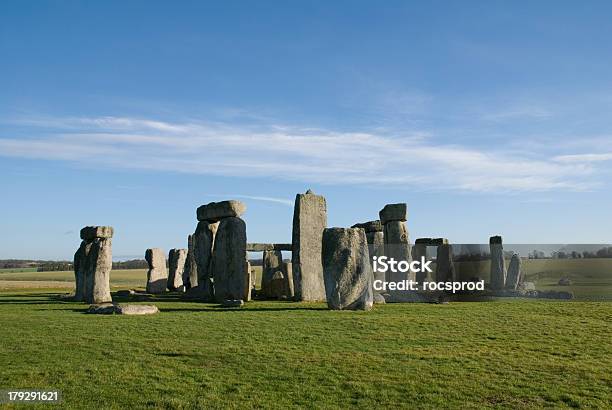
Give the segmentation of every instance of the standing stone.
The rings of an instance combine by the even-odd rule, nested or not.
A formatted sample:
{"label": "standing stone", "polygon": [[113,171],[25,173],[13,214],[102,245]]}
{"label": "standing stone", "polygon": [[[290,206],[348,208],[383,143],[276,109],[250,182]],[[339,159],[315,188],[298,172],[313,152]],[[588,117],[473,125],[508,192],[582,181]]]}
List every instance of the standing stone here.
{"label": "standing stone", "polygon": [[247,259],[245,262],[246,266],[245,267],[245,282],[247,285],[244,289],[244,294],[242,299],[245,301],[250,301],[252,298],[252,290],[254,287],[253,272],[252,272],[250,263]]}
{"label": "standing stone", "polygon": [[197,286],[202,295],[206,299],[212,299],[214,294],[213,277],[211,267],[212,261],[212,257],[216,235],[219,223],[211,223],[206,221],[202,221],[198,223],[193,239],[194,255],[197,268]]}
{"label": "standing stone", "polygon": [[500,290],[505,287],[506,279],[505,263],[501,236],[492,236],[489,243],[490,247],[491,262],[490,271],[490,287],[495,290]]}
{"label": "standing stone", "polygon": [[87,257],[88,261],[86,274],[87,294],[87,302],[91,304],[98,304],[112,302],[110,290],[110,273],[112,269],[112,240],[109,236],[105,238],[97,238],[92,241],[91,248]]}
{"label": "standing stone", "polygon": [[281,299],[284,295],[286,298],[286,277],[281,270],[274,272],[269,284],[268,297],[277,299]]}
{"label": "standing stone", "polygon": [[323,276],[323,270],[321,258],[322,242],[322,234],[327,225],[327,211],[325,198],[309,190],[304,194],[296,194],[293,220],[292,243],[292,261],[295,298],[299,301],[325,301],[326,294]]}
{"label": "standing stone", "polygon": [[229,217],[221,220],[216,234],[212,260],[212,275],[214,282],[214,296],[216,301],[221,303],[225,300],[241,300],[245,294],[245,287],[249,287],[249,283],[245,282],[247,276],[245,272],[247,256],[246,246],[247,242],[246,231],[246,225],[244,221],[237,217]]}
{"label": "standing stone", "polygon": [[273,250],[265,250],[263,253],[262,265],[262,269],[261,290],[264,297],[269,298],[273,298],[277,297],[272,290],[271,283],[274,275],[277,271],[282,270],[282,252]]}
{"label": "standing stone", "polygon": [[168,278],[168,274],[166,266],[166,259],[163,250],[159,248],[154,248],[150,249],[147,249],[145,253],[145,258],[149,267],[147,274],[147,281],[146,292],[153,294],[157,294],[164,293],[167,287]]}
{"label": "standing stone", "polygon": [[[412,260],[421,260],[421,258],[427,259],[427,247],[431,245],[432,238],[417,238],[412,249]],[[420,284],[430,279],[430,276],[428,272],[417,272],[415,276],[415,280]]]}
{"label": "standing stone", "polygon": [[75,276],[75,292],[73,300],[76,301],[85,301],[86,297],[86,272],[87,256],[91,247],[91,242],[83,240],[80,246],[75,253],[74,258],[74,264],[73,264]]}
{"label": "standing stone", "polygon": [[373,274],[369,255],[368,246],[364,230],[359,228],[328,228],[323,231],[322,250],[322,260],[324,272],[324,281],[328,308],[336,310],[371,310],[373,303]]}
{"label": "standing stone", "polygon": [[183,274],[183,284],[187,290],[198,285],[197,266],[195,258],[194,245],[193,235],[188,235],[188,246],[187,257]]}
{"label": "standing stone", "polygon": [[388,204],[379,212],[379,216],[380,220],[383,225],[391,221],[400,221],[405,222],[407,219],[407,203],[399,203],[397,204]]}
{"label": "standing stone", "polygon": [[506,288],[512,290],[517,290],[521,279],[521,260],[519,255],[515,253],[512,256],[510,260],[507,272],[506,283]]}
{"label": "standing stone", "polygon": [[[363,228],[365,232],[368,245],[369,254],[372,262],[373,258],[382,256],[385,254],[384,247],[384,234],[383,230],[384,228],[380,220],[377,220],[353,225],[352,228]],[[385,281],[385,272],[374,271],[374,281],[379,280],[383,282]],[[374,290],[376,294],[380,291]]]}
{"label": "standing stone", "polygon": [[[389,221],[384,226],[384,240],[385,244],[384,248],[385,254],[389,259],[393,258],[397,261],[411,261],[411,247],[409,241],[408,232],[405,223],[402,221]],[[391,282],[399,282],[405,280],[416,280],[416,275],[412,272],[393,272],[389,269],[387,272],[387,280]]]}
{"label": "standing stone", "polygon": [[286,280],[286,286],[285,284],[287,298],[292,299],[295,297],[294,285],[293,274],[292,263],[290,262],[283,262],[283,270]]}
{"label": "standing stone", "polygon": [[168,264],[169,270],[167,288],[172,291],[177,290],[183,290],[183,274],[187,258],[188,249],[172,249],[169,251]]}
{"label": "standing stone", "polygon": [[445,240],[443,244],[437,246],[436,269],[435,274],[437,282],[455,282],[457,278],[456,277],[456,273],[453,261],[453,250],[452,246]]}

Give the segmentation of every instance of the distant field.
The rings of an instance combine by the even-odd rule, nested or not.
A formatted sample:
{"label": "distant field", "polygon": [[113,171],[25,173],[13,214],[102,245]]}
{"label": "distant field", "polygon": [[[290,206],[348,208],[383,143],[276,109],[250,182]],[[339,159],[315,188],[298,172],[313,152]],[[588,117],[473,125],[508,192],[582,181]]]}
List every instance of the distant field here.
{"label": "distant field", "polygon": [[37,268],[0,268],[0,278],[2,277],[1,275],[5,273],[10,273],[29,272],[36,272],[37,270]]}

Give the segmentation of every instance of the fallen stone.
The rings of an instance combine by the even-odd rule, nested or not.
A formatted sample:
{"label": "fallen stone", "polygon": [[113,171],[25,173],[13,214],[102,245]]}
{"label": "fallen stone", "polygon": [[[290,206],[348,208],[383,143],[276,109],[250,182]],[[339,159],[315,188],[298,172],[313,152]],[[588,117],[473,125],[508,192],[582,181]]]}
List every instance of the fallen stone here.
{"label": "fallen stone", "polygon": [[399,203],[397,204],[387,204],[379,213],[379,217],[382,224],[384,225],[389,222],[394,221],[400,221],[405,222],[407,219],[407,203]]}
{"label": "fallen stone", "polygon": [[247,239],[246,234],[246,224],[242,219],[235,217],[229,217],[221,220],[216,234],[211,266],[211,270],[214,283],[214,297],[217,302],[221,302],[225,300],[234,300],[241,299],[246,292],[245,287],[250,287],[250,283],[246,282],[247,276],[245,272],[246,268],[247,255],[246,248]]}
{"label": "fallen stone", "polygon": [[214,202],[201,206],[197,208],[197,221],[217,222],[224,218],[233,217],[240,217],[246,210],[246,205],[240,201],[234,200],[226,200],[228,201]]}
{"label": "fallen stone", "polygon": [[358,223],[353,225],[352,228],[360,228],[364,229],[366,233],[381,232],[383,231],[383,227],[381,221],[379,220],[373,220],[375,221],[370,221],[363,223]]}
{"label": "fallen stone", "polygon": [[323,277],[323,270],[321,258],[323,230],[327,227],[327,214],[326,201],[323,196],[317,195],[308,190],[305,194],[296,194],[293,218],[292,243],[292,262],[295,297],[297,301],[324,301],[326,293]]}
{"label": "fallen stone", "polygon": [[323,233],[322,250],[322,258],[327,305],[330,309],[339,310],[371,310],[373,303],[373,274],[368,250],[368,246],[364,230],[359,228],[326,228]]}
{"label": "fallen stone", "polygon": [[86,313],[91,314],[114,314],[115,312],[115,307],[116,306],[111,303],[106,303],[102,304],[94,304],[90,305]]}
{"label": "fallen stone", "polygon": [[518,289],[520,290],[529,291],[534,291],[536,290],[535,283],[533,282],[523,282],[518,285]]}
{"label": "fallen stone", "polygon": [[109,226],[86,226],[80,230],[80,238],[83,240],[92,240],[98,238],[112,238],[114,232],[113,227]]}
{"label": "fallen stone", "polygon": [[168,279],[168,273],[166,267],[166,259],[163,250],[159,248],[146,249],[145,258],[149,266],[147,274],[147,282],[146,289],[147,293],[156,294],[160,294],[166,291]]}
{"label": "fallen stone", "polygon": [[382,294],[374,292],[373,299],[373,303],[376,304],[385,304],[386,302],[384,297]]}
{"label": "fallen stone", "polygon": [[117,305],[114,313],[125,315],[147,315],[152,314],[159,313],[159,309],[154,305]]}
{"label": "fallen stone", "polygon": [[233,308],[242,307],[244,304],[243,300],[237,299],[227,299],[220,302],[223,307]]}
{"label": "fallen stone", "polygon": [[169,270],[167,288],[172,291],[180,291],[183,286],[183,274],[185,266],[187,259],[187,249],[170,249],[168,259]]}

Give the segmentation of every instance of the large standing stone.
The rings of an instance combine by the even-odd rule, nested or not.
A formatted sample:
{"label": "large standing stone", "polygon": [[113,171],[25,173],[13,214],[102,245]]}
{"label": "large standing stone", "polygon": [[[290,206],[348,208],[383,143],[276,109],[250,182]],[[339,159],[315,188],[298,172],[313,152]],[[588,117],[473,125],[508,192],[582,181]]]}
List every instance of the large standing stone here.
{"label": "large standing stone", "polygon": [[90,250],[87,257],[88,261],[86,275],[86,280],[87,302],[91,304],[96,304],[112,302],[110,290],[110,273],[112,269],[112,240],[109,236],[104,238],[97,238],[92,241]]}
{"label": "large standing stone", "polygon": [[397,204],[387,204],[379,213],[380,220],[383,225],[391,221],[400,221],[405,222],[407,219],[407,203],[399,203]]}
{"label": "large standing stone", "polygon": [[510,260],[507,272],[506,283],[506,289],[517,290],[521,279],[521,260],[519,255],[515,253],[512,256]]}
{"label": "large standing stone", "polygon": [[[387,257],[395,259],[397,262],[404,261],[411,262],[411,248],[409,240],[408,232],[404,221],[389,221],[384,226],[384,252]],[[389,269],[387,272],[387,280],[391,282],[398,282],[406,280],[415,280],[417,276],[412,272],[393,272]]]}
{"label": "large standing stone", "polygon": [[195,258],[194,245],[193,235],[188,235],[188,248],[187,257],[183,274],[183,283],[186,289],[198,286],[197,267]]}
{"label": "large standing stone", "polygon": [[283,270],[286,280],[285,288],[286,290],[286,295],[288,299],[294,299],[295,295],[292,264],[291,262],[283,262]]}
{"label": "large standing stone", "polygon": [[240,217],[246,210],[246,205],[240,201],[232,200],[215,202],[200,206],[197,210],[197,217],[198,221],[217,222],[224,218],[233,217]]}
{"label": "large standing stone", "polygon": [[446,243],[437,246],[436,269],[435,274],[437,282],[455,282],[457,278],[456,277],[456,273],[453,261],[453,250],[452,245]]}
{"label": "large standing stone", "polygon": [[147,274],[147,281],[146,292],[153,294],[157,294],[164,293],[167,287],[168,278],[168,274],[166,266],[166,259],[163,250],[159,248],[154,248],[150,249],[147,249],[145,253],[145,258],[149,266]]}
{"label": "large standing stone", "polygon": [[183,289],[183,274],[187,257],[188,249],[172,249],[169,251],[168,264],[169,270],[167,288],[170,290],[178,290]]}
{"label": "large standing stone", "polygon": [[[420,260],[423,258],[427,258],[427,247],[431,245],[432,238],[418,238],[414,241],[414,245],[411,252],[412,260]],[[430,275],[426,272],[421,271],[416,273],[415,277],[416,281],[420,284],[430,279]]]}
{"label": "large standing stone", "polygon": [[293,220],[292,243],[292,259],[295,296],[297,301],[325,301],[325,287],[323,279],[323,269],[321,260],[322,240],[323,231],[327,225],[327,211],[325,198],[309,190],[304,194],[296,194]]}
{"label": "large standing stone", "polygon": [[212,274],[214,282],[214,297],[217,302],[222,302],[225,300],[241,300],[245,294],[245,287],[249,287],[249,283],[245,281],[247,277],[245,272],[247,264],[245,262],[247,258],[246,246],[247,242],[246,231],[246,224],[242,219],[235,217],[229,217],[221,220],[216,234],[212,260]]}
{"label": "large standing stone", "polygon": [[[375,257],[379,257],[385,255],[384,244],[384,237],[383,226],[379,220],[373,221],[353,225],[352,228],[363,228],[365,232],[368,244],[368,248],[371,261]],[[383,282],[385,281],[385,272],[378,271],[374,271],[374,280],[379,280]],[[374,290],[375,294],[379,291]]]}
{"label": "large standing stone", "polygon": [[282,251],[267,250],[263,252],[262,268],[261,291],[264,297],[269,298],[277,297],[273,291],[271,285],[274,274],[278,271],[282,271]]}
{"label": "large standing stone", "polygon": [[492,236],[489,243],[490,247],[491,262],[490,271],[490,287],[495,290],[499,290],[505,288],[506,278],[505,263],[501,236]]}
{"label": "large standing stone", "polygon": [[330,309],[339,310],[347,309],[356,310],[368,310],[372,308],[373,302],[373,274],[368,250],[368,246],[364,230],[359,228],[328,228],[323,231],[322,250],[322,257],[327,304]]}
{"label": "large standing stone", "polygon": [[75,275],[75,292],[73,300],[78,301],[86,301],[86,274],[87,256],[91,247],[91,241],[87,241],[83,240],[80,246],[75,253],[74,258],[74,262],[73,266]]}
{"label": "large standing stone", "polygon": [[197,267],[197,286],[202,295],[206,299],[212,299],[214,294],[213,277],[211,268],[212,260],[212,256],[217,230],[220,223],[212,223],[203,221],[198,223],[196,230],[193,237],[194,255]]}
{"label": "large standing stone", "polygon": [[80,238],[83,240],[93,240],[97,238],[112,238],[114,232],[113,227],[109,226],[87,226],[82,228],[80,232]]}
{"label": "large standing stone", "polygon": [[253,272],[252,271],[250,263],[247,259],[245,262],[245,278],[244,280],[247,285],[245,286],[244,290],[244,294],[242,299],[245,301],[250,301],[252,297],[252,290],[254,286]]}

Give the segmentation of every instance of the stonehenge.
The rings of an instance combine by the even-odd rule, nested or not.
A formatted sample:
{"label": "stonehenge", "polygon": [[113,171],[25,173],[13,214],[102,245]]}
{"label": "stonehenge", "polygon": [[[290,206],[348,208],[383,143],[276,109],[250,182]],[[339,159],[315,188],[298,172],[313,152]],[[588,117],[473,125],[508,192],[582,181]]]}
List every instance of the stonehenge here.
{"label": "stonehenge", "polygon": [[262,266],[261,293],[264,298],[276,298],[281,297],[272,289],[272,281],[275,274],[280,271],[282,275],[283,263],[281,251],[269,250],[263,251]]}
{"label": "stonehenge", "polygon": [[75,288],[74,301],[83,301],[91,304],[106,303],[112,301],[110,290],[110,273],[112,269],[112,237],[114,232],[112,227],[108,226],[88,226],[81,229],[80,234],[82,241],[74,256]]}
{"label": "stonehenge", "polygon": [[325,197],[315,194],[309,189],[303,194],[296,194],[293,218],[292,241],[292,261],[295,298],[299,301],[325,301],[326,293],[323,278],[323,268],[321,258],[323,230],[327,227],[327,209]]}
{"label": "stonehenge", "polygon": [[[384,238],[384,252],[387,257],[400,261],[411,261],[411,248],[407,229],[405,223],[407,219],[407,206],[404,202],[397,204],[387,204],[379,213],[380,220],[383,226]],[[413,272],[392,272],[388,271],[386,280],[393,282],[399,282],[405,280],[415,280],[416,278]]]}
{"label": "stonehenge", "polygon": [[335,310],[371,310],[374,301],[373,290],[373,275],[365,232],[362,228],[326,228],[323,233],[322,246],[322,260],[327,303],[329,308]]}
{"label": "stonehenge", "polygon": [[165,255],[163,250],[159,248],[151,248],[146,250],[145,255],[145,259],[148,263],[147,280],[146,289],[147,293],[156,294],[164,293],[168,285],[168,275]]}
{"label": "stonehenge", "polygon": [[491,289],[498,290],[504,289],[506,282],[506,275],[505,264],[502,241],[502,236],[492,236],[489,241],[491,261],[490,272],[490,285]]}
{"label": "stonehenge", "polygon": [[441,239],[442,243],[437,246],[436,266],[435,277],[437,282],[455,282],[457,279],[453,261],[453,249],[446,239]]}
{"label": "stonehenge", "polygon": [[184,290],[183,279],[183,275],[185,267],[187,261],[187,257],[188,249],[171,249],[169,252],[168,261],[168,265],[169,269],[168,278],[167,288],[172,291],[177,290]]}

